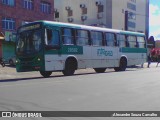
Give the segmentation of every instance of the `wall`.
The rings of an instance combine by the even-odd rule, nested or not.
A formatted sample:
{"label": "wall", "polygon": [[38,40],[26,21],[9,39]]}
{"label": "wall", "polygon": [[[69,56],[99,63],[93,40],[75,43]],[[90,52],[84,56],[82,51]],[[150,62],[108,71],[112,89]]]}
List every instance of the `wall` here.
{"label": "wall", "polygon": [[[34,10],[28,10],[22,7],[23,3],[22,0],[15,0],[15,6],[11,6],[5,5],[0,2],[0,19],[1,21],[3,17],[5,17],[14,18],[16,22],[16,30],[22,23],[22,21],[28,21],[45,20],[51,20],[53,21],[54,17],[53,19],[54,7],[54,1],[52,0],[44,0],[42,1],[47,1],[52,4],[51,14],[46,14],[41,12],[40,9],[40,2],[42,2],[38,0],[34,0]],[[2,31],[2,26],[0,23],[0,31]]]}
{"label": "wall", "polygon": [[[60,15],[59,19],[55,19],[58,21],[63,22],[68,22],[68,18],[72,18],[74,19],[73,23],[89,25],[102,23],[106,23],[106,15],[105,13],[106,9],[104,6],[103,18],[101,19],[97,19],[97,13],[98,9],[96,5],[96,1],[98,0],[55,0],[55,9],[57,9],[60,14]],[[85,4],[85,5],[87,9],[87,14],[84,16],[87,16],[87,20],[83,22],[82,20],[81,22],[82,10],[80,7],[80,4]],[[66,8],[68,6],[69,6],[73,12],[73,16],[69,17],[68,16]],[[102,1],[103,5],[105,5],[107,1],[101,0],[98,1]]]}
{"label": "wall", "polygon": [[[40,20],[48,20],[53,21],[54,19],[54,0],[42,0],[48,2],[51,4],[51,14],[47,14],[40,11],[40,6],[41,0],[34,0],[34,9],[32,10],[28,10],[24,8],[23,7],[23,0],[15,0],[15,6],[4,5],[1,0],[0,3],[0,32],[2,32],[5,36],[5,32],[7,31],[12,32],[16,32],[16,29],[23,24],[21,23],[25,21],[26,21],[30,22]],[[4,40],[1,40],[0,45],[0,57],[4,56],[5,57],[9,55],[9,50],[12,53],[14,53],[14,49],[11,49],[15,46],[14,44],[10,44],[10,41],[8,44],[4,44],[3,48],[1,44],[1,42]],[[15,30],[6,30],[2,29],[2,19],[5,18],[13,18],[15,21]]]}
{"label": "wall", "polygon": [[[55,7],[58,11],[60,14],[60,18],[55,20],[62,22],[68,22],[68,18],[66,9],[65,8],[66,6],[70,6],[73,11],[73,16],[71,17],[75,19],[74,20],[73,23],[90,25],[93,24],[105,23],[106,27],[111,28],[123,30],[125,29],[125,14],[124,14],[126,10],[135,13],[136,18],[135,20],[131,19],[128,21],[135,22],[135,28],[129,27],[129,30],[134,31],[146,32],[147,29],[146,28],[147,19],[148,19],[146,16],[146,2],[149,0],[136,0],[133,2],[134,0],[55,0]],[[104,3],[104,8],[103,19],[98,20],[97,17],[97,7],[95,4],[96,1],[102,1],[103,5]],[[81,15],[81,10],[79,6],[80,4],[84,4],[86,5],[88,9],[88,14],[87,12],[88,19],[84,22],[81,21],[80,18],[82,14]],[[129,9],[127,5],[129,3],[130,3],[136,6],[136,10]]]}
{"label": "wall", "polygon": [[[112,15],[112,27],[116,29],[120,29],[125,30],[125,11],[129,11],[135,13],[135,18],[136,16],[135,20],[133,19],[128,19],[128,21],[135,22],[136,24],[135,28],[129,27],[128,26],[128,30],[135,31],[146,32],[146,19],[147,21],[146,14],[146,0],[136,0],[136,2],[135,3],[130,0],[123,0],[123,2],[119,0],[120,1],[116,0],[112,0],[112,6],[113,10]],[[129,9],[127,6],[127,3],[130,3],[136,6],[136,10]]]}

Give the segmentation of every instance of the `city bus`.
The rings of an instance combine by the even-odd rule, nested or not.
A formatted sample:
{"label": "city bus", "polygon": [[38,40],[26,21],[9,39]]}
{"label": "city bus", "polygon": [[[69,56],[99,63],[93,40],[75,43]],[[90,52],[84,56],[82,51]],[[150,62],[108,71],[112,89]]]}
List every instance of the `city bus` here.
{"label": "city bus", "polygon": [[126,71],[127,66],[138,65],[142,64],[146,61],[147,51],[146,45],[145,34],[137,32],[119,30],[90,26],[73,24],[69,23],[54,22],[50,21],[37,21],[22,26],[18,28],[17,32],[16,51],[16,68],[17,72],[39,71],[43,77],[50,77],[51,73],[57,71],[62,71],[65,76],[69,76],[73,75],[76,70],[79,69],[93,68],[97,73],[103,73],[108,68],[114,68],[115,71]]}

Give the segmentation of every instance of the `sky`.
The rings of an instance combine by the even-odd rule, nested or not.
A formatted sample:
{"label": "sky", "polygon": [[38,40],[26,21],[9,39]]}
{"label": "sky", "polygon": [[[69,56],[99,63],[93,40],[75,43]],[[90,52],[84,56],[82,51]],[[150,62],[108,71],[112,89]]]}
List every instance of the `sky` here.
{"label": "sky", "polygon": [[149,4],[150,9],[149,7],[150,11],[149,16],[149,29],[150,33],[149,31],[149,36],[154,36],[155,40],[160,40],[160,0],[150,0],[150,6]]}

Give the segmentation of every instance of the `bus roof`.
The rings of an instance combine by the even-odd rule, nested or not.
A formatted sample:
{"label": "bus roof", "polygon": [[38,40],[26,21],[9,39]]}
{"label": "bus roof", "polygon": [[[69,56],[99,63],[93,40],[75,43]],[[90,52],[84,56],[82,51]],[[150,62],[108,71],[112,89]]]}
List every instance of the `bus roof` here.
{"label": "bus roof", "polygon": [[115,29],[107,28],[105,28],[93,26],[82,25],[70,23],[57,22],[53,21],[37,21],[32,23],[41,22],[45,25],[51,25],[63,27],[68,27],[80,29],[91,30],[96,31],[111,32],[115,33],[119,33],[127,35],[134,35],[141,36],[145,36],[145,34],[143,33],[137,32],[127,31]]}

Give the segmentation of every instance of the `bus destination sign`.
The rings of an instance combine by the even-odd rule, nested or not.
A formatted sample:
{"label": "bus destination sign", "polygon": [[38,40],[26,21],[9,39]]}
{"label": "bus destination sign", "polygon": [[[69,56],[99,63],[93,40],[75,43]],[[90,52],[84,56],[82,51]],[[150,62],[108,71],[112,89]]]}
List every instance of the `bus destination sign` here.
{"label": "bus destination sign", "polygon": [[42,26],[39,24],[32,24],[34,25],[25,26],[20,28],[19,31],[20,32],[31,30],[40,28]]}

